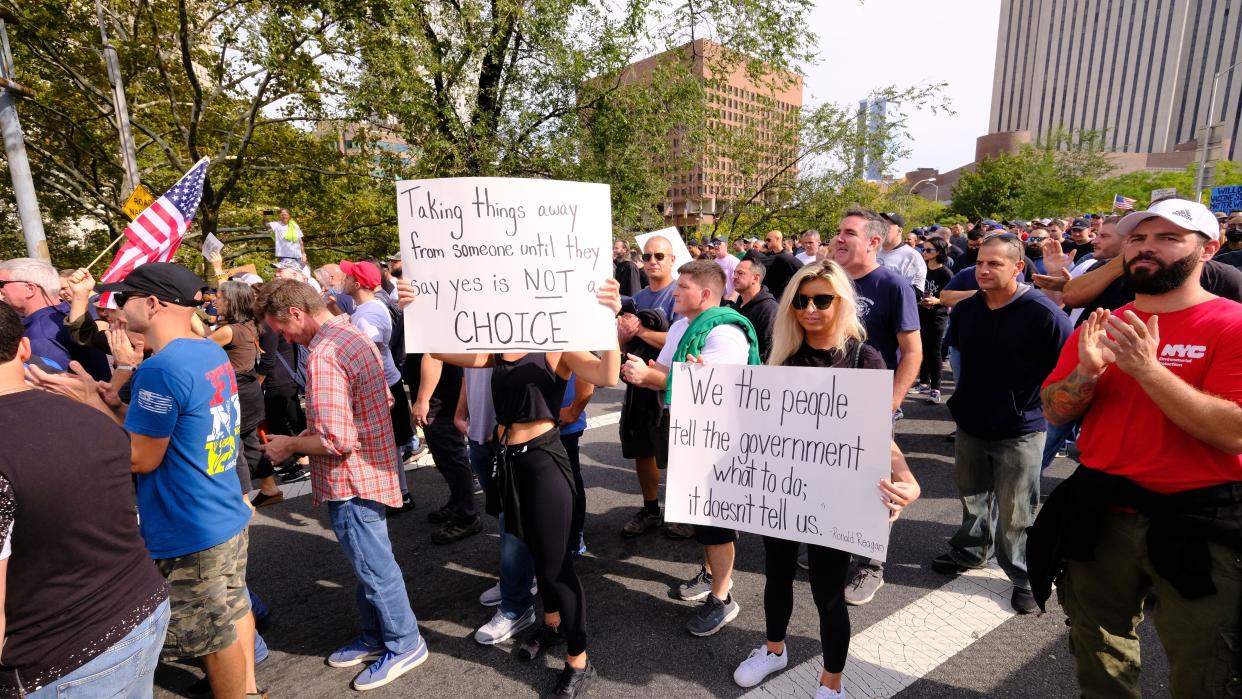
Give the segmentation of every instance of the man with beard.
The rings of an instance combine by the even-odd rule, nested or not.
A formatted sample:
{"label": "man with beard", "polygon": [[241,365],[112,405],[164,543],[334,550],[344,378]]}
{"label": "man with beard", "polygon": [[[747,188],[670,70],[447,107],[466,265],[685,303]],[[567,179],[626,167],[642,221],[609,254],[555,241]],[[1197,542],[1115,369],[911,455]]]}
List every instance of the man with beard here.
{"label": "man with beard", "polygon": [[624,297],[631,297],[641,289],[640,277],[637,265],[629,259],[629,251],[628,244],[623,240],[615,240],[612,248],[614,269],[614,277],[619,283],[620,294]]}
{"label": "man with beard", "polygon": [[772,346],[773,330],[779,304],[777,300],[763,284],[765,269],[762,265],[749,260],[743,260],[737,264],[733,275],[734,291],[733,297],[724,303],[735,308],[750,321],[755,330],[759,345],[759,354],[762,361],[766,362]]}
{"label": "man with beard", "polygon": [[1242,578],[1237,574],[1242,552],[1242,488],[1242,353],[1242,305],[1211,295],[1199,282],[1200,267],[1219,249],[1219,227],[1206,207],[1191,201],[1171,198],[1125,216],[1117,226],[1124,239],[1122,275],[1136,300],[1116,311],[1096,310],[1064,346],[1058,365],[1045,381],[1041,396],[1047,420],[1056,424],[1082,419],[1081,467],[1049,496],[1029,534],[1027,554],[1033,590],[1042,608],[1055,579],[1068,623],[1077,676],[1083,696],[1141,696],[1139,644],[1136,628],[1150,594],[1158,599],[1153,620],[1168,657],[1170,692],[1175,697],[1235,696],[1242,688],[1242,659],[1236,644],[1242,615]]}

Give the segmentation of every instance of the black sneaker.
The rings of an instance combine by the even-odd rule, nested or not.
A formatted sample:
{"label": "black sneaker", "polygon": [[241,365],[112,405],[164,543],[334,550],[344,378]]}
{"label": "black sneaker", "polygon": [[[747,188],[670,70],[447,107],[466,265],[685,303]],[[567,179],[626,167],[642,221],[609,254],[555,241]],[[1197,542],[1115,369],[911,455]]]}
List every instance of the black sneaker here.
{"label": "black sneaker", "polygon": [[413,510],[415,506],[411,496],[407,493],[403,494],[402,505],[399,507],[387,507],[386,512],[388,516],[395,516]]}
{"label": "black sneaker", "polygon": [[515,652],[518,658],[524,661],[530,661],[535,659],[549,648],[566,643],[565,636],[560,632],[559,627],[552,628],[541,622],[538,627],[524,638]]}
{"label": "black sneaker", "polygon": [[959,563],[949,552],[933,559],[931,566],[934,571],[941,574],[956,575],[964,573],[970,570],[979,568],[983,566],[969,566]]}
{"label": "black sneaker", "polygon": [[479,495],[484,494],[484,489],[477,477],[472,477],[472,493],[475,495]]}
{"label": "black sneaker", "polygon": [[304,469],[299,467],[287,472],[285,475],[281,476],[281,480],[282,484],[289,484],[308,480],[310,477],[309,473]]}
{"label": "black sneaker", "polygon": [[703,603],[687,623],[686,628],[692,634],[699,637],[710,636],[735,618],[740,611],[740,607],[730,594],[724,602],[709,594]]}
{"label": "black sneaker", "polygon": [[573,699],[586,693],[590,685],[597,675],[595,668],[588,657],[586,668],[578,669],[566,664],[564,668],[559,675],[555,689],[551,696],[555,699]]}
{"label": "black sneaker", "polygon": [[625,538],[632,538],[640,535],[653,528],[656,528],[664,524],[663,514],[659,512],[653,512],[643,506],[623,527],[622,534]]}
{"label": "black sneaker", "polygon": [[432,542],[438,545],[447,545],[480,533],[483,528],[481,517],[477,516],[472,520],[468,522],[451,522],[432,534]]}
{"label": "black sneaker", "polygon": [[1033,595],[1032,591],[1015,587],[1011,597],[1011,605],[1015,612],[1021,615],[1030,614],[1040,610]]}
{"label": "black sneaker", "polygon": [[434,524],[445,524],[451,521],[454,517],[454,513],[451,504],[446,504],[438,509],[428,513],[427,518],[428,522]]}

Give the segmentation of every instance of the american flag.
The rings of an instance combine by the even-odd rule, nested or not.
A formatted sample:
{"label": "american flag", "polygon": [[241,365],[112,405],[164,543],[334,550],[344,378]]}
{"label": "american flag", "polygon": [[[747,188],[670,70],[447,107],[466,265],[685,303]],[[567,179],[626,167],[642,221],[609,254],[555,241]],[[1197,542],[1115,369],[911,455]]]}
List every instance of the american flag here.
{"label": "american flag", "polygon": [[1136,199],[1125,197],[1119,194],[1115,194],[1114,199],[1114,209],[1123,210],[1128,210],[1132,211],[1136,202]]}
{"label": "american flag", "polygon": [[[209,159],[204,157],[174,185],[130,223],[124,231],[125,241],[111,264],[100,279],[100,283],[110,283],[122,280],[137,267],[148,262],[167,262],[172,260],[186,231],[191,224],[201,198]],[[106,292],[100,297],[99,306],[115,307],[111,293]]]}

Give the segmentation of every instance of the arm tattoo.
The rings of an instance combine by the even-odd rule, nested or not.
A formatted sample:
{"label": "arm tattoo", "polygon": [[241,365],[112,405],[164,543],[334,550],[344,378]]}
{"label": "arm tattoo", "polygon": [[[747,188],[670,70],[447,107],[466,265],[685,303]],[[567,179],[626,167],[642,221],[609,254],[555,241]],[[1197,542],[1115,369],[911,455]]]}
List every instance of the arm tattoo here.
{"label": "arm tattoo", "polygon": [[1060,425],[1080,418],[1086,411],[1093,397],[1098,379],[1084,377],[1079,368],[1075,368],[1065,379],[1050,385],[1041,392],[1042,403],[1045,416],[1050,422]]}

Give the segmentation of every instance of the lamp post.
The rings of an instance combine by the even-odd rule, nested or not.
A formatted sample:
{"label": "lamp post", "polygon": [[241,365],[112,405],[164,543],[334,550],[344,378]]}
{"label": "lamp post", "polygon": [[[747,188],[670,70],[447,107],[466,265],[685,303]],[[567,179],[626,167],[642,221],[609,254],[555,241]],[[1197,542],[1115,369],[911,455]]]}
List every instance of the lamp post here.
{"label": "lamp post", "polygon": [[1208,152],[1212,144],[1212,136],[1215,131],[1214,121],[1216,114],[1217,95],[1220,79],[1228,73],[1242,64],[1242,60],[1214,74],[1209,101],[1209,109],[1207,113],[1207,122],[1204,127],[1204,138],[1197,171],[1196,182],[1197,201],[1201,203],[1203,190],[1207,185],[1206,176]]}
{"label": "lamp post", "polygon": [[921,185],[925,183],[932,183],[934,187],[934,193],[935,201],[939,202],[939,188],[936,177],[921,180],[915,183],[909,190],[910,194],[914,194],[916,189]]}

